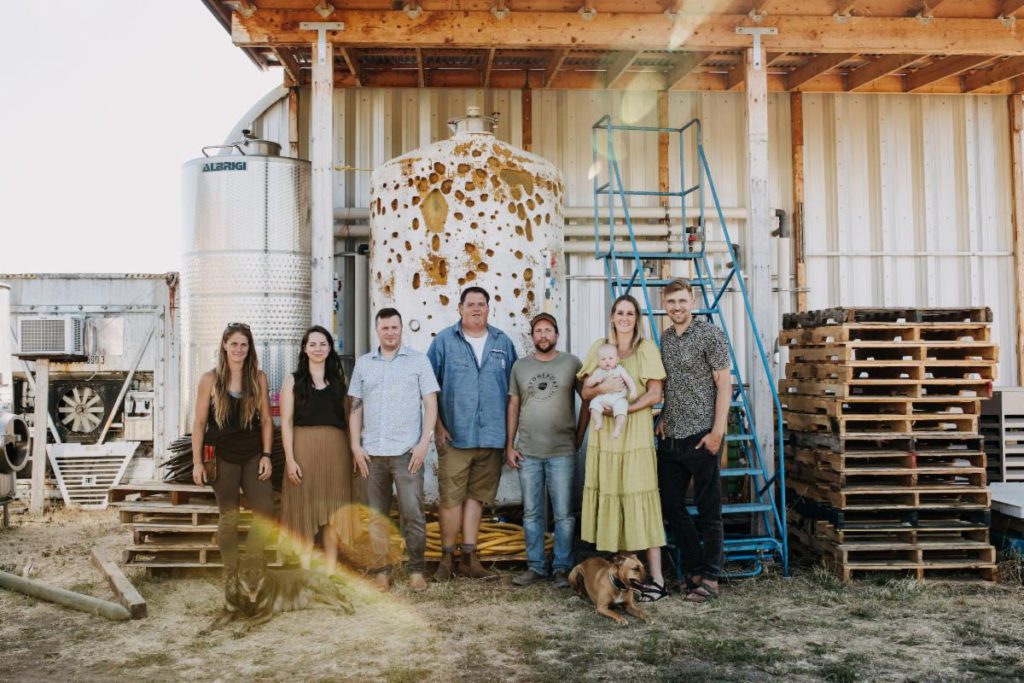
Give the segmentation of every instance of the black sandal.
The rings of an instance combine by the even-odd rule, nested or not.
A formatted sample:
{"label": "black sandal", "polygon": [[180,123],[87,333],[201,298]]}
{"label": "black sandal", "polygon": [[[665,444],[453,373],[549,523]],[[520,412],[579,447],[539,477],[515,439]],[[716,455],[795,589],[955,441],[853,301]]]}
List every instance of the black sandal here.
{"label": "black sandal", "polygon": [[659,586],[656,582],[652,581],[648,583],[636,584],[635,588],[636,598],[638,602],[644,603],[655,602],[669,596],[666,586],[662,585]]}
{"label": "black sandal", "polygon": [[687,593],[684,599],[688,602],[697,603],[703,603],[711,601],[719,597],[719,589],[707,586],[702,582]]}

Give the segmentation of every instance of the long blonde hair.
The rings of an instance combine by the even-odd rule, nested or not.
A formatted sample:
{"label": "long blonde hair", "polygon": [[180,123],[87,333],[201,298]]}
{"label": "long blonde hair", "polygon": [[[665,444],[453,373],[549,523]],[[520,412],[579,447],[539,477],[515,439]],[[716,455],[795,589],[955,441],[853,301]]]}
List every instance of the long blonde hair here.
{"label": "long blonde hair", "polygon": [[242,387],[240,401],[240,426],[244,429],[249,429],[259,413],[260,405],[260,393],[258,360],[253,337],[249,326],[242,323],[232,323],[227,326],[222,335],[214,377],[212,396],[215,420],[221,428],[229,422],[231,401],[228,392],[229,371],[226,351],[224,347],[229,338],[239,332],[247,339],[249,346],[248,352],[242,366]]}
{"label": "long blonde hair", "polygon": [[610,310],[608,343],[617,346],[618,341],[614,323],[614,313],[617,306],[623,302],[628,302],[633,306],[636,314],[636,321],[632,338],[630,344],[631,350],[636,350],[644,338],[642,325],[643,323],[641,309],[639,302],[629,294],[624,294],[615,299]]}

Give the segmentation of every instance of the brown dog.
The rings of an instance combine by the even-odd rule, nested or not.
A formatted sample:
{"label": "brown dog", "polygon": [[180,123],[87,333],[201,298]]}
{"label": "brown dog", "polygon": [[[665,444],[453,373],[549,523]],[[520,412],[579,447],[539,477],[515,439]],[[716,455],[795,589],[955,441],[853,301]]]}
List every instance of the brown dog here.
{"label": "brown dog", "polygon": [[611,562],[599,557],[592,557],[574,567],[569,576],[569,582],[579,595],[587,594],[596,606],[597,612],[616,621],[620,625],[627,625],[628,621],[610,608],[614,605],[623,604],[626,612],[644,621],[649,619],[646,613],[634,604],[632,584],[642,583],[646,575],[644,566],[634,553],[619,553],[614,556]]}

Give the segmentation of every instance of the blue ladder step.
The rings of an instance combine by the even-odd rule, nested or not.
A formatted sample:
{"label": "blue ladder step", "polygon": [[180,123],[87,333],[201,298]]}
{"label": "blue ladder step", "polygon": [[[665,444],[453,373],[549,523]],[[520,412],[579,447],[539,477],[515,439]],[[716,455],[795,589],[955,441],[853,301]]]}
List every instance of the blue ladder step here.
{"label": "blue ladder step", "polygon": [[760,537],[732,538],[727,538],[722,542],[725,550],[734,552],[751,551],[766,551],[770,552],[781,551],[781,544],[778,540],[771,537],[764,536]]}
{"label": "blue ladder step", "polygon": [[[704,258],[704,253],[699,251],[697,252],[641,252],[639,255],[642,260],[694,260]],[[611,257],[619,259],[630,259],[634,258],[634,254],[630,252],[597,252],[596,259],[607,259]],[[627,234],[622,237],[628,237]]]}
{"label": "blue ladder step", "polygon": [[[744,514],[766,512],[773,510],[773,505],[766,503],[743,503],[739,504],[722,504],[722,515],[735,514]],[[688,506],[687,509],[691,515],[697,515],[698,513],[696,506]]]}
{"label": "blue ladder step", "polygon": [[685,197],[687,193],[683,192],[642,190],[630,190],[610,189],[607,184],[598,188],[595,193],[601,195],[616,195],[639,196],[676,197]]}
{"label": "blue ladder step", "polygon": [[729,434],[725,436],[725,442],[748,442],[753,440],[753,436],[751,434],[747,434]]}
{"label": "blue ladder step", "polygon": [[724,468],[720,470],[720,477],[733,477],[756,476],[763,476],[764,472],[759,468]]}

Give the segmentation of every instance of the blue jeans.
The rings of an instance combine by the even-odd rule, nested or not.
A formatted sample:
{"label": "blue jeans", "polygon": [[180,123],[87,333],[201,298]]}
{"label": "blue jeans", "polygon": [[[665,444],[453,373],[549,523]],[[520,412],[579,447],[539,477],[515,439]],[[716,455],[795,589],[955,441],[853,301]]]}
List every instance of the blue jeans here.
{"label": "blue jeans", "polygon": [[572,508],[572,490],[574,481],[575,455],[546,458],[526,457],[520,464],[519,474],[524,512],[524,530],[529,569],[540,576],[547,575],[544,541],[546,528],[545,511],[545,490],[550,498],[554,519],[554,558],[551,570],[571,570],[573,566],[572,549],[575,524]]}

